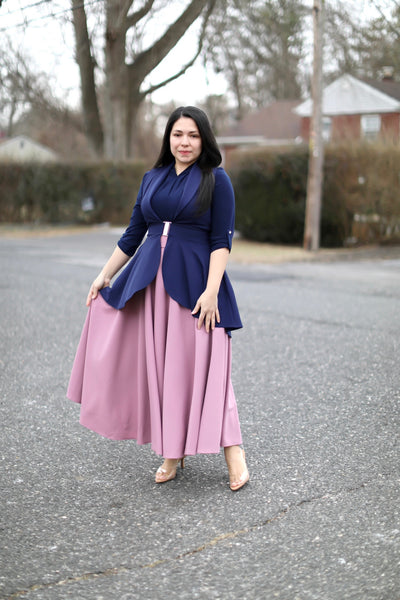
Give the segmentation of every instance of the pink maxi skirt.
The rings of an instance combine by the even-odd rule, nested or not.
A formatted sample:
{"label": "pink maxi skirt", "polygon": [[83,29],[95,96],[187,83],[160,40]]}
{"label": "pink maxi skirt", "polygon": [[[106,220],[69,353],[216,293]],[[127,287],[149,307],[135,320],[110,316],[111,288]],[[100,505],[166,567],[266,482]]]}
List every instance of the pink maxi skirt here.
{"label": "pink maxi skirt", "polygon": [[155,280],[144,290],[138,293],[119,311],[106,303],[100,294],[90,305],[78,347],[67,392],[68,399],[81,404],[80,424],[108,438],[116,440],[134,439],[140,444],[149,444],[156,453],[168,458],[178,458],[199,453],[218,453],[220,448],[242,443],[237,407],[231,380],[231,340],[223,328],[216,328],[211,332],[197,329],[198,320],[192,316],[190,310],[181,306],[166,293],[161,272],[162,257],[167,237],[161,236],[162,252],[160,266]]}

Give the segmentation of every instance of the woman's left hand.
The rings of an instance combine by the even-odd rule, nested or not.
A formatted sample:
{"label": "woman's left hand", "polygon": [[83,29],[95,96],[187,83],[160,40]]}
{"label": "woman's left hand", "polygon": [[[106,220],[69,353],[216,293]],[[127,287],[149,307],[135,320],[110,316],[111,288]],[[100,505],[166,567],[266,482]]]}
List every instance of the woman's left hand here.
{"label": "woman's left hand", "polygon": [[220,323],[220,316],[218,306],[217,295],[206,290],[205,290],[198,299],[196,304],[191,314],[194,315],[200,311],[197,328],[200,330],[204,323],[207,334],[210,330],[214,330],[216,322]]}

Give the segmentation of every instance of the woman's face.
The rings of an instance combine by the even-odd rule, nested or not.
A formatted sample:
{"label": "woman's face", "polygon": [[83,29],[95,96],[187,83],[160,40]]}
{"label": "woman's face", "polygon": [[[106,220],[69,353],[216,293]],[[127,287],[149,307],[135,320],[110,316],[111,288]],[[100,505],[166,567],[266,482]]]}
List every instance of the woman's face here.
{"label": "woman's face", "polygon": [[178,174],[195,162],[200,155],[202,150],[202,140],[197,125],[193,119],[186,117],[181,117],[173,125],[170,135],[170,146],[171,152],[175,159],[175,166]]}

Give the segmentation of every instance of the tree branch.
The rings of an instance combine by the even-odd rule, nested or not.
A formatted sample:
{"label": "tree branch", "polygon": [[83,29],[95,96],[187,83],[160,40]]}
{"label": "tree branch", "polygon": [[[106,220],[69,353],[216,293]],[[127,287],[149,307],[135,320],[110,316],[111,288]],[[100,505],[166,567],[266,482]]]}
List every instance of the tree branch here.
{"label": "tree branch", "polygon": [[[374,1],[373,0],[373,4],[376,9],[385,23],[390,32],[394,34],[398,40],[399,38],[400,40],[400,35],[399,31],[391,22],[386,16],[383,11],[381,7]],[[396,2],[395,1],[395,5],[397,9],[400,8],[400,5]]]}
{"label": "tree branch", "polygon": [[192,0],[190,4],[177,20],[169,27],[162,37],[147,50],[137,55],[133,64],[129,65],[131,76],[134,74],[135,78],[142,81],[166,56],[183,36],[187,30],[200,15],[205,6],[209,3],[209,12],[214,6],[217,0]]}
{"label": "tree branch", "polygon": [[125,21],[127,17],[127,15],[132,5],[133,1],[134,0],[125,0],[119,14],[116,24],[115,28],[118,30],[123,27],[125,27]]}
{"label": "tree branch", "polygon": [[179,78],[194,64],[201,52],[203,47],[204,37],[205,39],[206,26],[215,4],[216,1],[210,2],[206,13],[204,16],[201,32],[199,37],[197,50],[195,54],[191,60],[187,63],[175,74],[161,82],[150,87],[142,93],[144,97],[145,96],[163,87],[169,83]]}
{"label": "tree branch", "polygon": [[[154,3],[154,0],[148,0],[141,9],[135,12],[131,16],[126,16],[128,12],[129,8],[126,12],[125,17],[126,15],[125,22],[121,23],[126,31],[137,24],[151,9]],[[132,5],[131,0],[126,3]]]}
{"label": "tree branch", "polygon": [[141,93],[141,95],[145,96],[163,87],[169,83],[182,76],[194,63],[198,57],[201,51],[201,48],[195,55],[192,60],[182,67],[180,71],[163,81],[148,88],[148,89]]}

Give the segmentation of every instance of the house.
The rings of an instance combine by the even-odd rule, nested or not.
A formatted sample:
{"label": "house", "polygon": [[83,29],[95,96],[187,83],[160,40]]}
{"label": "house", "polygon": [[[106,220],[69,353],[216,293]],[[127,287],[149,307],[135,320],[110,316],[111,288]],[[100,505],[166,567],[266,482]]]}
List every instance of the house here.
{"label": "house", "polygon": [[27,136],[21,135],[14,137],[0,143],[0,162],[49,162],[59,160],[58,155],[51,149],[36,142]]}
{"label": "house", "polygon": [[[380,139],[397,143],[400,143],[400,83],[394,80],[391,71],[387,71],[381,81],[359,79],[347,74],[341,76],[323,90],[323,101],[322,105],[323,121],[323,136],[326,141],[353,140],[371,140]],[[309,98],[294,108],[294,112],[301,118],[301,137],[305,140],[309,139],[310,123],[312,108],[312,99]]]}
{"label": "house", "polygon": [[251,149],[256,147],[277,146],[290,145],[301,142],[301,117],[292,110],[300,104],[300,100],[284,100],[282,101],[276,101],[263,108],[248,115],[226,131],[221,136],[216,137],[223,157],[223,164],[229,163],[229,156],[232,151],[238,148],[243,149]]}

